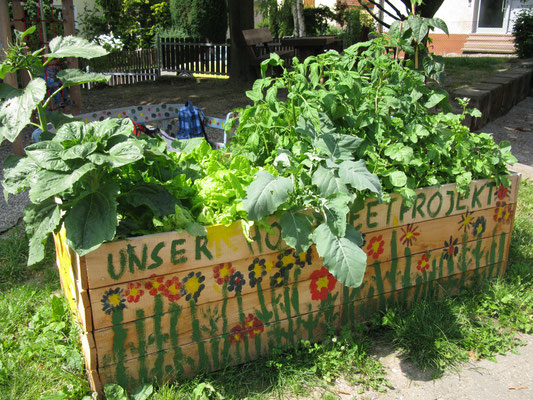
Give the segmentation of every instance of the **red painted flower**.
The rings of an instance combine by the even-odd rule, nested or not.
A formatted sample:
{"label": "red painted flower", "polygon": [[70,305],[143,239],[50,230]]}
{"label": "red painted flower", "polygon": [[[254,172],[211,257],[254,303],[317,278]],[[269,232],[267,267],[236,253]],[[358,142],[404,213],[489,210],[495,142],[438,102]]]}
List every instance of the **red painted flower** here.
{"label": "red painted flower", "polygon": [[246,335],[246,332],[241,325],[235,325],[230,331],[229,339],[230,343],[234,343],[241,342],[245,339]]}
{"label": "red painted flower", "polygon": [[250,338],[253,338],[258,335],[264,331],[264,326],[261,320],[260,320],[254,315],[250,313],[245,319],[244,324],[244,326],[249,335]]}
{"label": "red painted flower", "polygon": [[310,285],[310,289],[313,300],[318,300],[323,301],[328,297],[329,292],[333,290],[337,281],[329,271],[325,267],[321,267],[323,268],[314,271],[310,276],[311,280]]}
{"label": "red painted flower", "polygon": [[126,298],[127,302],[132,303],[132,302],[137,303],[142,295],[144,294],[144,290],[140,289],[142,283],[138,282],[134,282],[136,283],[128,283],[127,289],[124,291],[124,295]]}
{"label": "red painted flower", "polygon": [[429,258],[427,254],[423,254],[421,258],[419,260],[417,264],[417,269],[422,272],[426,270],[429,270],[430,267]]}
{"label": "red painted flower", "polygon": [[169,301],[178,301],[181,297],[181,289],[182,285],[178,277],[174,276],[166,281],[164,285],[162,285],[160,290],[163,295],[168,298]]}
{"label": "red painted flower", "polygon": [[215,279],[217,284],[221,285],[229,281],[231,275],[235,273],[235,268],[232,267],[232,263],[222,263],[214,267],[213,272],[214,279]]}
{"label": "red painted flower", "polygon": [[406,246],[410,247],[420,234],[421,233],[417,232],[418,226],[414,227],[413,226],[412,224],[408,224],[405,228],[401,228],[403,234],[400,238],[402,245],[408,245]]}
{"label": "red painted flower", "polygon": [[384,242],[382,239],[382,235],[378,235],[370,239],[370,241],[367,247],[367,255],[374,258],[376,260],[377,260],[384,250]]}
{"label": "red painted flower", "polygon": [[509,223],[513,214],[513,206],[512,204],[508,204],[504,209],[503,213],[502,220],[504,223]]}
{"label": "red painted flower", "polygon": [[154,296],[159,292],[163,289],[162,288],[164,279],[164,276],[158,277],[154,274],[150,276],[150,281],[146,282],[145,285],[145,289],[149,290],[150,295]]}
{"label": "red painted flower", "polygon": [[506,203],[502,201],[503,202],[498,201],[496,204],[496,209],[495,207],[493,218],[495,222],[503,222],[505,221],[507,205]]}
{"label": "red painted flower", "polygon": [[508,188],[506,188],[502,185],[500,185],[498,189],[495,192],[495,197],[499,200],[504,200],[509,194],[510,189]]}

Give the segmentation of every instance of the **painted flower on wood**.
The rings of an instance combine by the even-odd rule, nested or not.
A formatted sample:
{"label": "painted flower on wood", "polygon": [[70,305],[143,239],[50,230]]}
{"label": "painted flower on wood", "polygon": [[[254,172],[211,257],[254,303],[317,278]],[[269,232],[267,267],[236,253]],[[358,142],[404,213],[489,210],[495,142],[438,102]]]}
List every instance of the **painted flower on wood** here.
{"label": "painted flower on wood", "polygon": [[196,303],[198,300],[198,298],[201,292],[205,287],[203,283],[206,277],[202,275],[201,272],[190,272],[183,280],[181,290],[181,297],[185,297],[186,300],[189,301],[193,298]]}
{"label": "painted flower on wood", "polygon": [[472,227],[473,233],[474,236],[479,237],[485,232],[486,228],[486,221],[485,217],[482,216],[477,218]]}
{"label": "painted flower on wood", "polygon": [[443,255],[444,259],[451,259],[452,257],[457,255],[459,250],[457,245],[458,241],[458,239],[453,239],[453,238],[451,235],[449,241],[445,240],[444,244],[445,248],[443,250]]}
{"label": "painted flower on wood", "polygon": [[227,282],[229,282],[230,276],[235,273],[235,268],[232,267],[232,263],[231,262],[229,263],[222,263],[214,267],[213,271],[213,275],[215,280],[217,284],[221,285]]}
{"label": "painted flower on wood", "polygon": [[289,279],[289,269],[286,269],[282,268],[273,275],[270,279],[270,284],[271,288],[280,287],[288,283]]}
{"label": "painted flower on wood", "polygon": [[472,223],[474,218],[471,211],[467,211],[464,215],[461,215],[461,221],[459,222],[459,226],[458,230],[464,229],[462,230],[465,232],[467,232],[467,230],[470,226]]}
{"label": "painted flower on wood", "polygon": [[177,276],[175,276],[166,281],[164,285],[161,286],[161,292],[163,296],[167,297],[169,301],[173,302],[179,300],[181,297],[181,292],[182,284]]}
{"label": "painted flower on wood", "polygon": [[376,260],[378,259],[380,255],[384,252],[384,242],[382,236],[383,235],[379,235],[371,238],[366,248],[367,252],[367,256],[374,258]]}
{"label": "painted flower on wood", "polygon": [[337,281],[329,271],[324,267],[314,271],[310,276],[311,279],[310,286],[311,295],[313,300],[317,300],[324,301],[327,297],[330,292],[334,289]]}
{"label": "painted flower on wood", "polygon": [[500,185],[494,194],[497,199],[500,200],[504,200],[505,198],[509,196],[510,188],[505,188],[501,183]]}
{"label": "painted flower on wood", "polygon": [[419,260],[418,261],[417,265],[417,269],[422,272],[426,271],[424,270],[429,270],[430,267],[429,258],[427,254],[423,254]]}
{"label": "painted flower on wood", "polygon": [[264,259],[255,258],[248,268],[249,274],[249,281],[251,288],[255,287],[259,283],[261,283],[264,276],[273,268],[273,262],[268,262]]}
{"label": "painted flower on wood", "polygon": [[311,265],[312,261],[312,248],[310,247],[306,252],[296,253],[296,250],[294,250],[294,256],[296,260],[295,262],[300,268],[304,268],[306,265]]}
{"label": "painted flower on wood", "polygon": [[228,286],[228,290],[230,291],[234,291],[237,293],[241,293],[243,285],[247,282],[245,281],[243,274],[239,271],[236,272],[230,276]]}
{"label": "painted flower on wood", "polygon": [[278,261],[276,263],[276,267],[282,269],[286,269],[290,270],[294,265],[298,259],[295,257],[295,253],[293,249],[288,249],[278,254],[277,259],[278,257]]}
{"label": "painted flower on wood", "polygon": [[140,297],[144,294],[144,290],[140,289],[142,283],[138,282],[133,282],[135,283],[128,283],[127,288],[124,292],[124,297],[126,297],[127,302],[132,303],[132,302],[137,303],[140,299]]}
{"label": "painted flower on wood", "polygon": [[229,339],[230,343],[236,343],[244,341],[246,337],[246,332],[244,328],[240,325],[235,325],[230,331]]}
{"label": "painted flower on wood", "polygon": [[264,331],[264,325],[262,321],[254,315],[250,313],[245,319],[244,323],[244,327],[248,333],[250,338],[253,338],[258,335]]}
{"label": "painted flower on wood", "polygon": [[506,203],[502,201],[503,202],[498,201],[496,204],[496,208],[495,208],[493,217],[494,221],[499,222],[507,223],[510,222],[512,215],[513,208],[512,204],[506,204]]}
{"label": "painted flower on wood", "polygon": [[158,277],[157,278],[155,274],[153,274],[148,282],[145,283],[145,289],[148,290],[150,295],[155,296],[158,292],[162,290],[162,289],[164,278],[163,276]]}
{"label": "painted flower on wood", "polygon": [[103,306],[102,310],[107,314],[111,314],[116,311],[126,308],[125,300],[126,300],[123,296],[123,290],[120,288],[116,288],[114,289],[110,289],[105,292],[101,300]]}
{"label": "painted flower on wood", "polygon": [[400,238],[402,245],[407,246],[407,247],[412,246],[413,242],[415,242],[420,234],[420,233],[416,231],[418,230],[418,226],[413,226],[412,224],[408,224],[405,228],[401,228],[403,234]]}

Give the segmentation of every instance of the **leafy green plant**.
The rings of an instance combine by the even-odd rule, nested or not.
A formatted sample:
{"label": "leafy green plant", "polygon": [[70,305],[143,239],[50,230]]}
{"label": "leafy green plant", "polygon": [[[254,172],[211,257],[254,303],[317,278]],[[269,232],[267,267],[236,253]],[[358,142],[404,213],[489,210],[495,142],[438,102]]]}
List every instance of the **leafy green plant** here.
{"label": "leafy green plant", "polygon": [[[27,55],[25,38],[34,32],[37,27],[33,26],[24,32],[15,31],[15,43],[7,49],[5,59],[0,65],[0,79],[4,79],[7,74],[15,73],[19,70],[26,70],[29,74],[31,79],[26,88],[22,89],[15,88],[6,83],[0,83],[0,142],[6,139],[13,142],[26,125],[34,125],[43,132],[48,132],[48,122],[50,122],[57,128],[70,119],[59,112],[47,112],[46,108],[54,96],[66,88],[90,82],[106,82],[110,78],[104,74],[88,73],[74,69],[64,69],[57,73],[57,77],[63,84],[46,98],[47,92],[45,80],[40,77],[44,74],[44,68],[51,62],[57,59],[69,57],[78,57],[88,59],[108,54],[102,47],[92,44],[81,38],[73,36],[61,37],[55,37],[49,44],[49,52],[43,55],[44,47]],[[38,122],[33,122],[32,117],[36,110]]]}
{"label": "leafy green plant", "polygon": [[515,20],[513,27],[513,31],[515,46],[517,53],[520,58],[527,58],[533,56],[533,15],[530,9],[522,10]]}

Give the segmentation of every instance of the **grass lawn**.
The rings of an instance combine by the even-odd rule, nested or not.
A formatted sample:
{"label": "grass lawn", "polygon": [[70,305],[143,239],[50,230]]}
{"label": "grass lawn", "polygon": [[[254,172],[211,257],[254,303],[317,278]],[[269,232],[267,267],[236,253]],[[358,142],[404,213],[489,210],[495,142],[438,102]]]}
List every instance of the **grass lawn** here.
{"label": "grass lawn", "polygon": [[[479,289],[466,291],[451,299],[419,302],[412,310],[390,309],[367,324],[339,332],[332,332],[330,338],[321,344],[301,343],[296,349],[276,351],[272,356],[226,370],[155,388],[145,387],[145,397],[138,393],[136,399],[147,398],[153,399],[220,398],[232,399],[286,397],[291,393],[336,398],[333,382],[340,376],[360,391],[370,388],[384,392],[388,386],[382,365],[369,355],[374,343],[381,341],[391,342],[417,366],[437,377],[447,370],[459,367],[461,362],[473,358],[491,358],[496,354],[515,350],[521,343],[515,338],[519,332],[533,333],[533,184],[521,183],[508,270],[505,279],[485,283]],[[59,279],[53,264],[55,256],[49,245],[46,262],[30,269],[25,266],[27,243],[25,235],[18,229],[0,240],[0,399],[81,399],[90,394],[83,367],[76,328],[70,321],[66,303],[59,293]],[[109,399],[127,400],[120,387],[107,386]]]}
{"label": "grass lawn", "polygon": [[445,76],[443,84],[445,90],[451,93],[453,91],[478,82],[485,79],[494,74],[508,70],[514,67],[519,60],[517,57],[443,57],[445,68]]}

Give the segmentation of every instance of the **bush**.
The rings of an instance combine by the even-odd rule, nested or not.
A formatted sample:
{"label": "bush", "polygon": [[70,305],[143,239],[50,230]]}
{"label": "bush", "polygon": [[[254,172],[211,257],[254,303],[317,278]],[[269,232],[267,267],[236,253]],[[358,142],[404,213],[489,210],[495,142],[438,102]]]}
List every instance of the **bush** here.
{"label": "bush", "polygon": [[520,58],[526,58],[533,57],[533,15],[530,10],[523,10],[518,16],[515,22],[513,27],[513,31],[515,46],[517,53]]}
{"label": "bush", "polygon": [[329,7],[323,6],[313,8],[304,8],[304,16],[305,30],[307,35],[324,35],[329,33],[330,29],[328,24],[328,20],[334,18],[334,14]]}
{"label": "bush", "polygon": [[221,43],[225,41],[228,27],[227,7],[225,1],[213,0],[170,0],[170,11],[172,24],[172,28],[180,31],[183,37],[201,39],[199,40],[207,39],[215,43]]}
{"label": "bush", "polygon": [[352,8],[346,11],[345,21],[346,26],[342,35],[344,47],[348,47],[360,41],[361,39],[361,32],[362,28],[361,19],[361,14],[360,9],[356,8]]}

